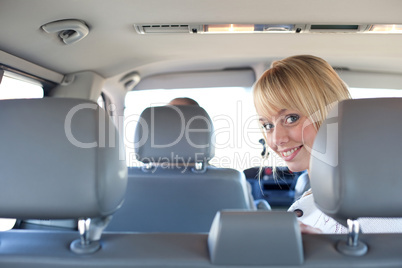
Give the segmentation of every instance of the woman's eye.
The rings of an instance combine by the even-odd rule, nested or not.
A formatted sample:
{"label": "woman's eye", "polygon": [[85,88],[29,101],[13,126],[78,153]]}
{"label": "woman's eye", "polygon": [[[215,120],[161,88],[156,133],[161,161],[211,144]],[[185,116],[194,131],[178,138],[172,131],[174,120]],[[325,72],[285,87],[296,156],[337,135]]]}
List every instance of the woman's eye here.
{"label": "woman's eye", "polygon": [[273,124],[268,123],[264,123],[262,126],[265,130],[269,131],[270,130],[274,127]]}
{"label": "woman's eye", "polygon": [[285,123],[287,124],[291,124],[295,122],[300,119],[299,115],[295,115],[297,114],[293,115],[290,115],[285,118]]}

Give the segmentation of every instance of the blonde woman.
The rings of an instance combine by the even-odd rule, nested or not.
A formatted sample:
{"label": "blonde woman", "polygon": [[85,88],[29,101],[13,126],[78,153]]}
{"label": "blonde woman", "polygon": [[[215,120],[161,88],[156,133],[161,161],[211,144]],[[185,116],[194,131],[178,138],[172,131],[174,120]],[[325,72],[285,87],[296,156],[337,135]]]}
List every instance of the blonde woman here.
{"label": "blonde woman", "polygon": [[[318,130],[333,105],[337,102],[351,98],[346,84],[340,78],[332,67],[323,59],[309,55],[300,55],[273,62],[272,66],[259,78],[254,87],[254,102],[264,134],[267,145],[286,162],[289,169],[294,172],[309,171],[310,152]],[[302,232],[317,233],[347,233],[347,229],[343,226],[317,209],[314,203],[313,195],[310,188],[305,194],[288,209],[297,213]],[[359,219],[363,232],[402,232],[402,220],[363,218]]]}

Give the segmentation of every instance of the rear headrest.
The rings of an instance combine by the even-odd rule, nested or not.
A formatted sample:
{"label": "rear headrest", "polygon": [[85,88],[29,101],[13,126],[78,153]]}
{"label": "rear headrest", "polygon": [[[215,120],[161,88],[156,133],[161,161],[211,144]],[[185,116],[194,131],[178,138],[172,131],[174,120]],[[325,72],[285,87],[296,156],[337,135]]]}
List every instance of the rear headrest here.
{"label": "rear headrest", "polygon": [[11,218],[30,219],[90,218],[110,215],[121,205],[125,192],[127,180],[127,170],[124,159],[124,149],[119,142],[119,137],[116,129],[103,109],[93,102],[79,99],[46,98],[29,100],[6,100],[0,101],[0,123],[1,127],[0,136],[0,217]]}
{"label": "rear headrest", "polygon": [[141,115],[136,129],[134,142],[136,156],[138,160],[144,163],[187,163],[206,162],[211,159],[214,155],[213,126],[212,122],[206,111],[202,108],[194,105],[182,106],[170,106],[151,107],[144,110]]}
{"label": "rear headrest", "polygon": [[399,169],[402,164],[402,127],[401,123],[402,113],[402,98],[387,98],[385,99],[368,99],[348,100],[341,102],[336,106],[331,111],[319,130],[314,143],[310,165],[311,185],[317,207],[328,215],[340,220],[355,219],[359,217],[402,217],[402,196],[401,192],[402,186],[402,180]]}

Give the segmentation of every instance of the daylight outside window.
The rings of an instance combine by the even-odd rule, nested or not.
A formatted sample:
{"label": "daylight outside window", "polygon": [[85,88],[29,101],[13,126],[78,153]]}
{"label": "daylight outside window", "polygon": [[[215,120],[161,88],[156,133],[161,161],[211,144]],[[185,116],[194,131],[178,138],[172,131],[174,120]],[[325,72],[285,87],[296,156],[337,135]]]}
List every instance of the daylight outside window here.
{"label": "daylight outside window", "polygon": [[[148,107],[165,105],[171,100],[178,97],[188,97],[197,101],[207,112],[213,121],[216,138],[216,145],[215,156],[210,162],[213,166],[237,169],[241,171],[248,168],[262,165],[273,166],[283,166],[284,162],[275,154],[271,153],[269,158],[263,163],[261,155],[262,146],[258,141],[263,137],[258,124],[258,120],[252,99],[251,88],[232,87],[228,88],[217,88],[154,90],[132,91],[127,94],[125,101],[125,108],[124,139],[126,147],[126,162],[128,166],[137,166],[142,165],[135,159],[134,148],[134,132],[139,116],[144,109]],[[382,89],[350,88],[352,98],[402,97],[402,90]]]}
{"label": "daylight outside window", "polygon": [[4,75],[1,81],[0,86],[0,99],[11,99],[34,98],[44,98],[44,93],[43,89],[40,85],[24,81],[17,79]]}
{"label": "daylight outside window", "polygon": [[402,97],[402,89],[386,89],[366,88],[349,88],[349,91],[353,99],[370,98],[377,98],[396,97]]}
{"label": "daylight outside window", "polygon": [[262,145],[258,142],[262,137],[252,99],[251,88],[231,87],[229,88],[176,89],[172,90],[157,90],[135,91],[129,92],[126,97],[125,124],[125,138],[127,162],[128,166],[136,166],[140,164],[135,160],[133,145],[134,131],[140,114],[146,107],[166,105],[171,100],[178,97],[186,97],[191,98],[198,102],[200,106],[204,108],[211,118],[213,122],[216,139],[215,152],[215,156],[209,164],[219,167],[234,168],[240,170],[261,165],[261,157]]}

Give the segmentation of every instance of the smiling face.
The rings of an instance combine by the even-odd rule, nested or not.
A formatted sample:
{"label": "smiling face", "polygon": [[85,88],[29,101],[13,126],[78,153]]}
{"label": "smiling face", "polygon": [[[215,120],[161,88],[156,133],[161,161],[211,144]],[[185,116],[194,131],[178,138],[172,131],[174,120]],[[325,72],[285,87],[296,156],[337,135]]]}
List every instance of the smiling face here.
{"label": "smiling face", "polygon": [[271,68],[264,72],[254,85],[253,90],[255,108],[260,117],[260,121],[265,128],[267,145],[281,157],[292,171],[301,171],[309,169],[310,154],[315,137],[321,124],[334,104],[350,97],[346,84],[342,81],[333,68],[324,59],[309,55],[299,55],[272,62]]}
{"label": "smiling face", "polygon": [[260,120],[265,132],[267,145],[285,161],[289,169],[294,172],[297,172],[309,169],[310,154],[313,143],[317,133],[316,129],[309,119],[298,111],[283,109],[271,115],[264,116],[260,116]]}

